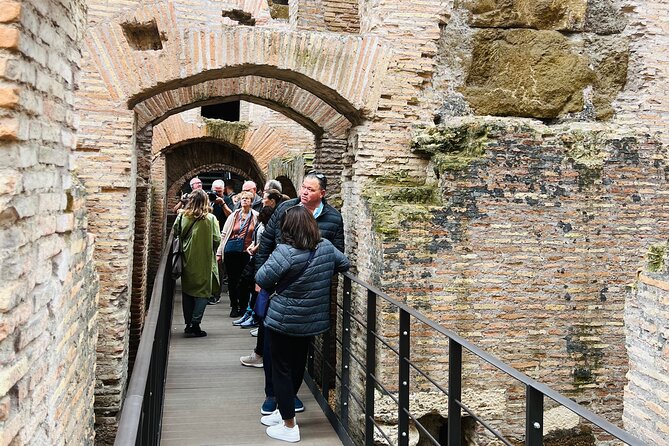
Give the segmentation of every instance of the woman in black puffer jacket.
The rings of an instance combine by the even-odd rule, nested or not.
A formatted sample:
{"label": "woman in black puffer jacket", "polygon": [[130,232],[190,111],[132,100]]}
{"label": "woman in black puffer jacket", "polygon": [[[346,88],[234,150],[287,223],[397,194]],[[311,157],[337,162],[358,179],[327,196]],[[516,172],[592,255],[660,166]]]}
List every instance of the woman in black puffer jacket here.
{"label": "woman in black puffer jacket", "polygon": [[329,330],[330,288],[332,276],[337,272],[346,271],[349,267],[349,260],[326,239],[321,239],[319,228],[312,214],[305,208],[299,205],[287,210],[281,227],[283,243],[278,245],[256,275],[256,282],[264,289],[273,290],[279,285],[290,284],[271,299],[264,323],[266,328],[272,331],[270,338],[270,348],[272,360],[272,380],[277,402],[278,410],[271,414],[261,418],[261,422],[268,426],[267,433],[270,437],[291,442],[299,441],[299,427],[295,422],[294,399],[303,380],[309,342],[313,336]]}

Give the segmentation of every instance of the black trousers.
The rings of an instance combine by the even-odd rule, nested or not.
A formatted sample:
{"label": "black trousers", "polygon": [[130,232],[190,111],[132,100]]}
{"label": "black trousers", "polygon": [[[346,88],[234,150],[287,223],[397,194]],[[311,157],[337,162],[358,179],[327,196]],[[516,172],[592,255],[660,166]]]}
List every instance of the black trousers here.
{"label": "black trousers", "polygon": [[308,347],[312,337],[302,337],[286,335],[272,330],[269,335],[272,369],[272,380],[278,408],[283,420],[295,418],[295,397],[303,381],[307,359]]}
{"label": "black trousers", "polygon": [[245,311],[248,304],[249,292],[248,286],[243,282],[240,281],[241,276],[244,269],[250,258],[249,254],[245,252],[231,252],[224,255],[224,261],[228,276],[228,286],[231,308],[243,312]]}

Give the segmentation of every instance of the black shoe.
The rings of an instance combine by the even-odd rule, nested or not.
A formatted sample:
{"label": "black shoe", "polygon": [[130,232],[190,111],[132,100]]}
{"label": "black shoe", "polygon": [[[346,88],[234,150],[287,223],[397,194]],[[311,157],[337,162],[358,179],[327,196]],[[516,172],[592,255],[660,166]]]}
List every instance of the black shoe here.
{"label": "black shoe", "polygon": [[203,337],[207,336],[207,333],[203,330],[200,329],[200,325],[198,324],[193,324],[192,327],[191,336],[194,337]]}
{"label": "black shoe", "polygon": [[209,305],[215,305],[219,303],[220,301],[220,296],[214,296],[210,297],[207,303]]}
{"label": "black shoe", "polygon": [[241,317],[242,313],[242,312],[238,310],[233,308],[230,312],[229,317],[234,318],[236,318]]}
{"label": "black shoe", "polygon": [[193,332],[193,328],[191,324],[186,324],[184,331],[185,334],[191,334]]}

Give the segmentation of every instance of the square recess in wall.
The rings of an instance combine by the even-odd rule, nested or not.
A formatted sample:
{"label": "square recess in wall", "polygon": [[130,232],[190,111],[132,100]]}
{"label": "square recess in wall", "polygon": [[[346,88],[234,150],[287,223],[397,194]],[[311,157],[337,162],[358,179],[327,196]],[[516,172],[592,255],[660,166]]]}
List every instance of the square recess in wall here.
{"label": "square recess in wall", "polygon": [[132,49],[140,51],[156,50],[162,50],[163,46],[162,45],[161,36],[156,23],[154,19],[152,21],[140,23],[138,22],[129,22],[121,24],[122,29],[127,41]]}

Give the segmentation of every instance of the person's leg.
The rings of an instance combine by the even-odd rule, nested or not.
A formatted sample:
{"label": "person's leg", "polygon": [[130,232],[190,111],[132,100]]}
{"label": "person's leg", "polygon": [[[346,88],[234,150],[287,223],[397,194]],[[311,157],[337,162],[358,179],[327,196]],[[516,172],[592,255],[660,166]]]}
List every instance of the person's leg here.
{"label": "person's leg", "polygon": [[238,299],[238,304],[237,308],[238,312],[243,314],[246,310],[249,303],[249,298],[251,287],[255,283],[251,284],[249,280],[242,278],[242,274],[244,271],[244,269],[249,262],[250,258],[249,254],[245,252],[240,253],[238,261],[241,269],[237,285]]}
{"label": "person's leg", "polygon": [[182,307],[184,318],[185,323],[188,327],[192,323],[192,319],[194,304],[195,302],[193,297],[183,292],[182,293]]}
{"label": "person's leg", "polygon": [[276,332],[272,332],[270,338],[270,349],[272,357],[272,380],[278,408],[283,420],[293,420],[295,416],[294,407],[293,372],[292,369],[294,366],[292,360],[294,356],[291,352],[293,343],[295,338]]}
{"label": "person's leg", "polygon": [[192,314],[192,324],[200,324],[202,320],[207,304],[208,298],[202,297],[203,298],[194,298],[194,304]]}
{"label": "person's leg", "polygon": [[239,253],[226,253],[224,259],[228,276],[228,289],[230,300],[231,310],[230,317],[237,317],[241,315],[238,312],[239,305],[238,290],[238,284],[242,269],[239,265],[240,257]]}
{"label": "person's leg", "polygon": [[271,344],[271,331],[265,327],[262,323],[259,328],[260,328],[258,338],[262,337],[261,336],[260,330],[264,331],[263,332],[263,363],[265,378],[265,394],[267,398],[274,398],[275,396],[273,384],[272,379],[272,368],[270,342]]}
{"label": "person's leg", "polygon": [[262,321],[260,321],[260,323],[258,327],[258,334],[256,338],[256,345],[254,349],[255,353],[260,356],[264,356],[265,354],[264,340],[265,336],[264,326]]}
{"label": "person's leg", "polygon": [[291,362],[294,366],[292,369],[292,384],[294,392],[293,395],[296,396],[303,382],[308,352],[308,348],[311,337],[292,337]]}

